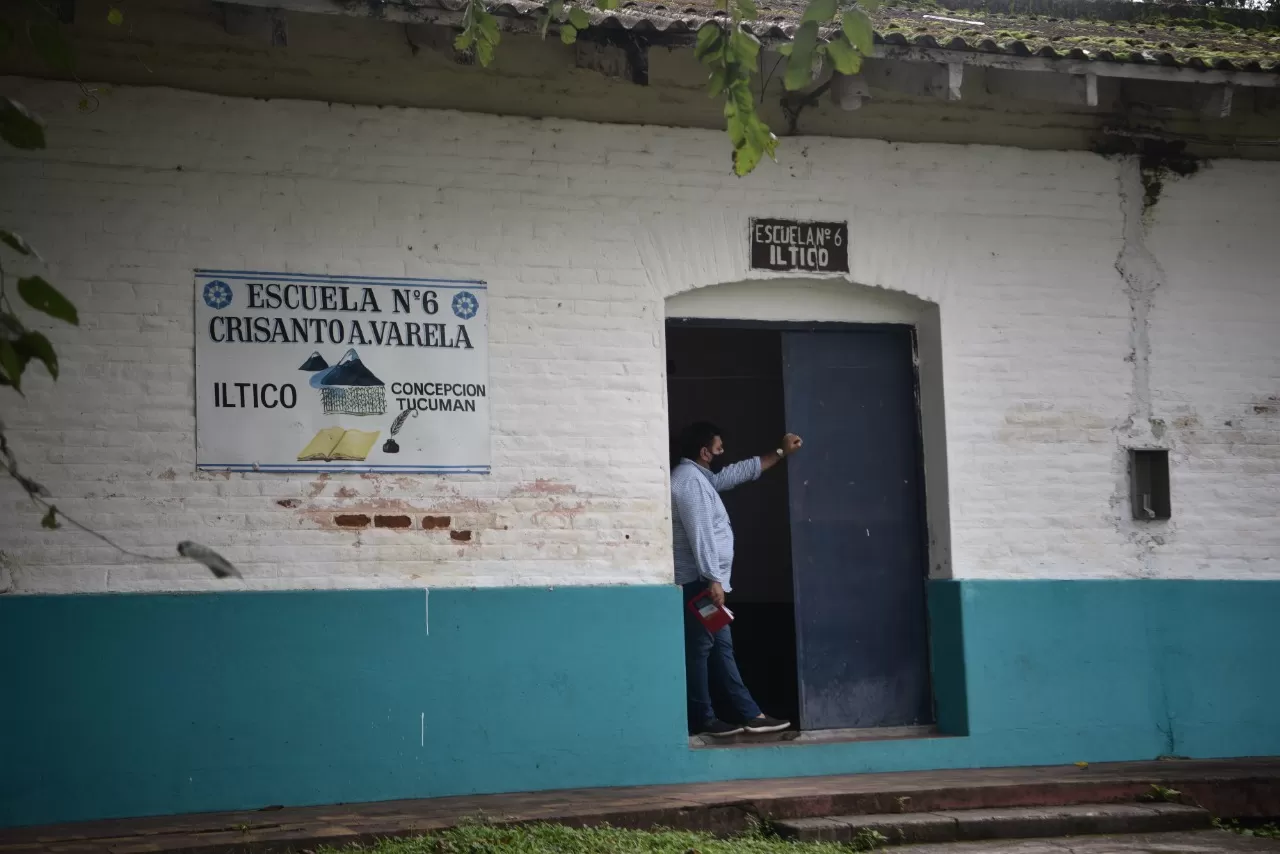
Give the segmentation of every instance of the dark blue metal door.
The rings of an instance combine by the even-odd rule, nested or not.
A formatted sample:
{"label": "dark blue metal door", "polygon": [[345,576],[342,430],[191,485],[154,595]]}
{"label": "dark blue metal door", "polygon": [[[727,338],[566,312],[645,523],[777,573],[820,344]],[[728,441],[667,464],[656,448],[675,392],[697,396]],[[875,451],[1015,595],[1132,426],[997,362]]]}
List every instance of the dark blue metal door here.
{"label": "dark blue metal door", "polygon": [[926,559],[916,387],[911,328],[875,326],[863,331],[784,331],[783,336],[784,383],[787,429],[803,437],[804,450],[788,460],[801,725],[805,730],[910,725],[931,722],[925,595]]}

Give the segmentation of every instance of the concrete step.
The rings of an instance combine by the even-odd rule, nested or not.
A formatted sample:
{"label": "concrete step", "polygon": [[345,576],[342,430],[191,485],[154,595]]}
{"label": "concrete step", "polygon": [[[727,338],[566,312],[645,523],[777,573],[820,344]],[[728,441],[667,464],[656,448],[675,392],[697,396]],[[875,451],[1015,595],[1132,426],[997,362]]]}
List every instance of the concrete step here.
{"label": "concrete step", "polygon": [[1277,847],[1274,840],[1243,835],[1220,830],[1199,830],[1148,834],[1087,836],[1066,838],[1016,839],[900,846],[893,849],[894,854],[1275,854]]}
{"label": "concrete step", "polygon": [[1131,834],[1205,829],[1211,826],[1211,817],[1205,809],[1177,804],[1154,803],[1150,804],[1087,804],[1049,807],[958,810],[885,814],[854,815],[776,820],[773,824],[780,836],[800,841],[869,842],[877,832],[891,845],[936,843],[1017,838],[1036,838],[1104,834]]}
{"label": "concrete step", "polygon": [[[1280,758],[1161,761],[1073,766],[930,771],[733,781],[640,787],[527,792],[339,805],[291,806],[187,815],[113,819],[57,825],[0,828],[0,854],[32,854],[37,851],[64,850],[80,854],[252,852],[285,854],[327,846],[343,847],[451,827],[480,815],[498,823],[551,822],[577,826],[607,825],[638,829],[661,827],[712,832],[726,837],[746,830],[761,819],[776,823],[820,816],[897,813],[936,813],[1013,807],[1056,814],[1066,805],[1137,804],[1153,794],[1153,785],[1178,791],[1187,802],[1203,805],[1214,817],[1271,820],[1280,815]],[[994,841],[961,846],[963,854],[987,854]],[[1275,845],[1274,841],[1223,833],[1221,837]],[[1015,843],[1002,843],[1001,854],[1020,854]],[[1171,854],[1217,849],[1149,849]],[[1114,854],[1095,847],[1080,852]]]}

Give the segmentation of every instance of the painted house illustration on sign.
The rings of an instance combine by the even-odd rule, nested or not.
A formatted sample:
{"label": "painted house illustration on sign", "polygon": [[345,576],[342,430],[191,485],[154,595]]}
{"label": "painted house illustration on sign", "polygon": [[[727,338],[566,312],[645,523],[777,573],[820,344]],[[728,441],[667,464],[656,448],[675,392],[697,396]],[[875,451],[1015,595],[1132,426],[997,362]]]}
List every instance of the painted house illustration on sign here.
{"label": "painted house illustration on sign", "polygon": [[[310,380],[310,385],[320,390],[322,403],[325,414],[343,414],[360,416],[385,414],[386,408],[385,384],[364,365],[356,350],[352,348],[348,350],[341,360],[334,366],[319,370]],[[315,352],[303,367],[310,365],[318,358],[322,366],[325,361]]]}

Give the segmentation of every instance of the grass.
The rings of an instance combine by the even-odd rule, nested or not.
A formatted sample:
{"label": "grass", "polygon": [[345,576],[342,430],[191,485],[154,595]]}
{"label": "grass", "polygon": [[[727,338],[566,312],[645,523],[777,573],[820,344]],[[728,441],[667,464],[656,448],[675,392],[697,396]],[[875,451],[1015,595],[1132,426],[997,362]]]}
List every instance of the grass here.
{"label": "grass", "polygon": [[1214,819],[1213,823],[1215,827],[1245,836],[1257,837],[1271,839],[1280,839],[1280,830],[1275,823],[1270,823],[1252,827],[1248,826],[1242,826],[1238,820],[1230,820]]}
{"label": "grass", "polygon": [[551,824],[510,826],[470,823],[455,828],[412,839],[387,840],[362,848],[320,848],[320,854],[361,851],[371,854],[528,854],[848,854],[877,847],[887,840],[877,832],[865,833],[851,844],[793,842],[781,839],[761,827],[731,838],[718,838],[708,834],[678,831],[633,831],[607,827],[573,828]]}
{"label": "grass", "polygon": [[1175,803],[1180,803],[1182,793],[1178,790],[1152,783],[1148,792],[1138,798],[1139,801],[1150,802]]}

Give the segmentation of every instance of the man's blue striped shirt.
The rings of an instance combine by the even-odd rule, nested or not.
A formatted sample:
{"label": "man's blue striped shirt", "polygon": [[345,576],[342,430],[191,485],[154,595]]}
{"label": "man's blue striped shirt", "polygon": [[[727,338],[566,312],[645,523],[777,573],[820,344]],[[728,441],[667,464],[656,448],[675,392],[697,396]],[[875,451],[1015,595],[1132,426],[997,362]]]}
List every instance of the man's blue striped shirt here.
{"label": "man's blue striped shirt", "polygon": [[719,581],[727,593],[731,588],[730,582],[734,551],[734,538],[728,514],[718,493],[760,478],[762,471],[760,457],[752,457],[713,473],[689,459],[681,460],[671,474],[673,542],[676,583],[683,584],[702,579]]}

